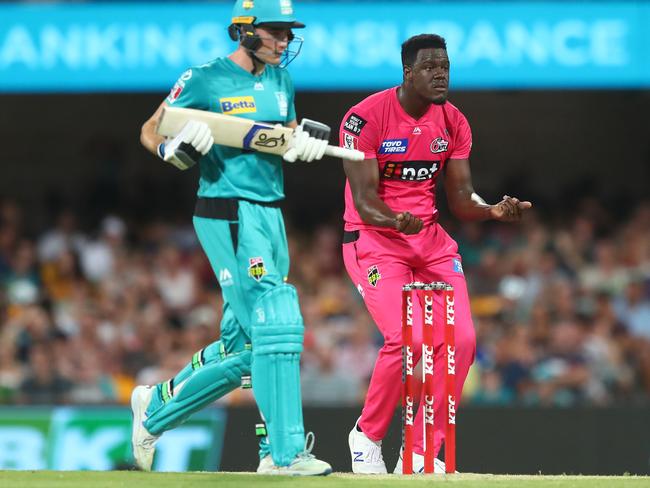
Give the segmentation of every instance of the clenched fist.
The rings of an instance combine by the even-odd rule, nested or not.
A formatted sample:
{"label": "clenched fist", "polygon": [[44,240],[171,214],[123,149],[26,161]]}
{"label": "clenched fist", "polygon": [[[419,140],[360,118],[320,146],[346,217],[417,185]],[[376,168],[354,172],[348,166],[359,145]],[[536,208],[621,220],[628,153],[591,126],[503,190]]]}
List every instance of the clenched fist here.
{"label": "clenched fist", "polygon": [[412,234],[416,234],[422,229],[423,225],[423,220],[415,216],[409,212],[403,212],[398,214],[397,215],[395,221],[395,227],[398,231],[408,235]]}

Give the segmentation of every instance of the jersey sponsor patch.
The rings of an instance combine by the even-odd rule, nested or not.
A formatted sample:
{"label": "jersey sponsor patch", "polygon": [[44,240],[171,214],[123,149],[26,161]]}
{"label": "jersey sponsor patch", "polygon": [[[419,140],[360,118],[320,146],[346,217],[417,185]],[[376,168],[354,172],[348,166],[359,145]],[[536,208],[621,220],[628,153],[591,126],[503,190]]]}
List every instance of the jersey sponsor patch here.
{"label": "jersey sponsor patch", "polygon": [[368,281],[371,286],[375,287],[377,286],[377,282],[381,279],[381,275],[378,269],[377,265],[373,265],[369,267],[367,271]]}
{"label": "jersey sponsor patch", "polygon": [[435,154],[445,152],[448,150],[448,145],[449,143],[441,137],[437,137],[437,138],[433,140],[430,146],[430,148],[431,152]]}
{"label": "jersey sponsor patch", "polygon": [[178,98],[181,94],[185,86],[185,82],[189,80],[192,76],[192,69],[188,69],[182,74],[172,88],[166,100],[169,104],[173,104]]}
{"label": "jersey sponsor patch", "polygon": [[231,115],[243,113],[252,113],[256,112],[256,104],[253,96],[245,96],[241,97],[236,97],[220,98],[219,101],[221,107],[222,113]]}
{"label": "jersey sponsor patch", "polygon": [[380,154],[385,154],[406,153],[408,145],[408,139],[390,139],[382,141],[381,146],[378,152]]}
{"label": "jersey sponsor patch", "polygon": [[461,259],[455,258],[453,260],[453,266],[454,272],[462,274],[464,274],[462,264],[460,260]]}
{"label": "jersey sponsor patch", "polygon": [[285,92],[281,91],[282,92],[275,92],[275,96],[277,100],[279,112],[281,117],[287,117],[288,111],[288,100]]}
{"label": "jersey sponsor patch", "polygon": [[356,135],[360,135],[363,128],[367,122],[366,120],[352,112],[349,116],[344,123],[344,129],[351,133]]}
{"label": "jersey sponsor patch", "polygon": [[344,138],[343,145],[344,148],[357,150],[358,146],[358,141],[357,137],[351,135],[346,133],[343,134]]}
{"label": "jersey sponsor patch", "polygon": [[425,181],[434,178],[440,166],[440,161],[405,161],[403,162],[387,162],[384,166],[381,177],[385,179],[393,179],[407,181]]}
{"label": "jersey sponsor patch", "polygon": [[259,282],[267,273],[264,262],[262,257],[254,257],[249,259],[249,263],[248,272],[249,276]]}
{"label": "jersey sponsor patch", "polygon": [[180,96],[182,92],[184,87],[184,83],[182,84],[181,85],[180,80],[175,83],[170,92],[166,100],[169,104],[173,104],[178,98]]}

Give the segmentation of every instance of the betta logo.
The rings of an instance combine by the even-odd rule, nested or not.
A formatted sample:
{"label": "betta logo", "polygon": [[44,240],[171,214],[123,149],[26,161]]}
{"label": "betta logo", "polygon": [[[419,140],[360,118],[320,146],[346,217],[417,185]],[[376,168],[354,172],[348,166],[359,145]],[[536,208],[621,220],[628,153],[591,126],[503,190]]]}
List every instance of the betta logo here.
{"label": "betta logo", "polygon": [[455,421],[456,417],[456,403],[454,398],[453,395],[448,395],[448,424],[453,425],[457,424],[456,423]]}
{"label": "betta logo", "polygon": [[439,168],[439,161],[405,161],[403,162],[387,162],[384,167],[382,172],[381,177],[385,179],[393,179],[407,181],[424,181],[432,179],[436,176]]}
{"label": "betta logo", "polygon": [[424,416],[424,420],[425,424],[434,425],[434,397],[430,395],[425,395]]}
{"label": "betta logo", "polygon": [[455,375],[455,347],[448,345],[447,348],[447,374],[450,375]]}
{"label": "betta logo", "polygon": [[445,140],[441,137],[437,137],[439,138],[434,139],[431,144],[430,147],[431,152],[435,154],[439,153],[446,152],[448,148],[448,141]]}
{"label": "betta logo", "polygon": [[250,96],[244,96],[242,97],[236,97],[220,98],[219,101],[222,113],[231,115],[243,113],[253,113],[257,112],[254,97]]}
{"label": "betta logo", "polygon": [[434,361],[433,356],[434,350],[433,346],[423,345],[423,349],[424,373],[425,376],[434,374]]}

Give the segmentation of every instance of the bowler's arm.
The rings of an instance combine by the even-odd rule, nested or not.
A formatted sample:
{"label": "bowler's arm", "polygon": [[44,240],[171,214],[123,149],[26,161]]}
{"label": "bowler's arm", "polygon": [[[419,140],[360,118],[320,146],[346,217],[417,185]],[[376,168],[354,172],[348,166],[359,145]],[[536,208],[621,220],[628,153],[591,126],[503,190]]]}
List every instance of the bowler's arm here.
{"label": "bowler's arm", "polygon": [[480,221],[492,219],[502,221],[518,221],[521,217],[522,211],[532,207],[531,203],[527,201],[521,201],[516,198],[505,195],[500,203],[493,205],[487,204],[475,191],[473,187],[469,159],[449,159],[446,164],[444,185],[450,212],[461,221]]}
{"label": "bowler's arm", "polygon": [[417,234],[421,229],[423,224],[422,220],[414,216],[409,212],[394,213],[378,195],[379,179],[379,172],[377,159],[373,158],[357,161],[343,160],[344,169],[349,182],[356,210],[364,222],[368,224],[395,229],[406,234]]}

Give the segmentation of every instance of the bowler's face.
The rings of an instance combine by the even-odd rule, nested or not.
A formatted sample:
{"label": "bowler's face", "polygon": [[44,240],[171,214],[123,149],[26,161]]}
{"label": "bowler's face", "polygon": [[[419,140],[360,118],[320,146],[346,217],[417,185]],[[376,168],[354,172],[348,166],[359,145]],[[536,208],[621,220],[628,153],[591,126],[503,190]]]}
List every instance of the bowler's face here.
{"label": "bowler's face", "polygon": [[447,101],[449,82],[449,73],[450,65],[446,50],[438,48],[420,49],[417,54],[416,59],[411,69],[412,83],[415,90],[420,96],[432,103],[442,105]]}

